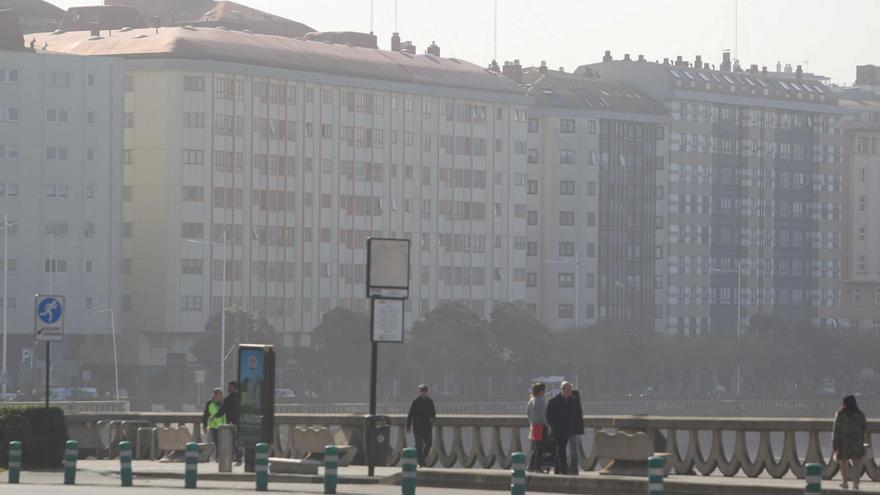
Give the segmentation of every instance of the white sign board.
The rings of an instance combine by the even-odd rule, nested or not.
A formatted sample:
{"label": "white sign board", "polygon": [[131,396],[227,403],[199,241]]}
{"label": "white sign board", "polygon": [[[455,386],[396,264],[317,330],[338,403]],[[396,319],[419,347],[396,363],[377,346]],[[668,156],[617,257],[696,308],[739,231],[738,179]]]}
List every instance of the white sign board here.
{"label": "white sign board", "polygon": [[385,342],[402,343],[404,339],[404,301],[400,299],[386,299],[374,298],[372,301],[372,320],[371,325],[373,342]]}
{"label": "white sign board", "polygon": [[64,296],[37,295],[35,298],[35,341],[62,341],[64,329]]}
{"label": "white sign board", "polygon": [[368,238],[367,288],[367,297],[399,298],[403,299],[407,298],[409,286],[410,243],[409,239],[392,239]]}

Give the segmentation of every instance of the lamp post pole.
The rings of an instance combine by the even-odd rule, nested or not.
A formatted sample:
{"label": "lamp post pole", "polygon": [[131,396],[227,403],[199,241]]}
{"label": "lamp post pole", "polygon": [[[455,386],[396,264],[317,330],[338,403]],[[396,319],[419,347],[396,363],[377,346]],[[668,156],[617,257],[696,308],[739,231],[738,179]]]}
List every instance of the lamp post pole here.
{"label": "lamp post pole", "polygon": [[217,246],[222,246],[222,268],[221,270],[223,282],[223,291],[221,299],[220,360],[220,388],[225,387],[225,382],[226,334],[225,330],[226,322],[225,313],[227,285],[227,247],[231,240],[227,236],[225,228],[221,243],[201,241],[193,239],[188,239],[185,241],[195,244],[199,244]]}
{"label": "lamp post pole", "polygon": [[113,350],[115,383],[115,396],[117,401],[120,401],[119,390],[118,361],[117,349],[115,316],[115,312],[112,308],[110,309],[97,311],[93,313],[95,314],[109,313],[111,320],[111,326]]}

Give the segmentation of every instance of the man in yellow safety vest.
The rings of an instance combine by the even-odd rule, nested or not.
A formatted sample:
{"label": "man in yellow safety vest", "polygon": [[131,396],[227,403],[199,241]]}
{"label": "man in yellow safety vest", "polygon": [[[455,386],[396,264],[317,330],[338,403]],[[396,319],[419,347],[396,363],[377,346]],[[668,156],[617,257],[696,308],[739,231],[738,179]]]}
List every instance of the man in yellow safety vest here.
{"label": "man in yellow safety vest", "polygon": [[201,423],[203,434],[210,430],[213,446],[212,453],[216,458],[219,454],[218,446],[219,432],[219,426],[226,424],[226,420],[225,416],[215,416],[221,407],[223,399],[223,391],[219,388],[213,389],[212,397],[207,402],[204,409]]}

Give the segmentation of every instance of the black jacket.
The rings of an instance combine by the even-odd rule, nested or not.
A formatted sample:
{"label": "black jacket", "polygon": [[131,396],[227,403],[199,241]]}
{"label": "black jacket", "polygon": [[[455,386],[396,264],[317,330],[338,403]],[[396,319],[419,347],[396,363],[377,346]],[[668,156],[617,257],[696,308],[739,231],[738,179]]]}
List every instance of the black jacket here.
{"label": "black jacket", "polygon": [[407,419],[407,430],[413,429],[415,433],[430,433],[432,424],[432,420],[436,417],[436,412],[434,403],[431,398],[424,398],[418,397],[412,402]]}
{"label": "black jacket", "polygon": [[584,425],[582,404],[580,395],[578,390],[572,390],[572,399],[574,400],[575,404],[573,431],[573,434],[578,435],[584,435]]}
{"label": "black jacket", "polygon": [[238,391],[225,396],[221,407],[216,414],[216,416],[220,416],[225,415],[229,424],[239,425],[240,415],[240,399]]}
{"label": "black jacket", "polygon": [[548,402],[546,417],[551,430],[551,435],[556,439],[567,439],[574,434],[575,428],[576,401],[573,396],[567,400],[564,399],[560,392]]}

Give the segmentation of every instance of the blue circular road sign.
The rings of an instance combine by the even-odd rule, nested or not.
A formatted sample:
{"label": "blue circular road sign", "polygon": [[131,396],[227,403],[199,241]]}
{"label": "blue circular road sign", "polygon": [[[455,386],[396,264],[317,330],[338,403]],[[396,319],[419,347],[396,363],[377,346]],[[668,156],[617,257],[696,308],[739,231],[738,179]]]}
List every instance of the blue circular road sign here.
{"label": "blue circular road sign", "polygon": [[60,320],[63,312],[63,308],[61,302],[55,298],[45,298],[39,304],[37,310],[37,315],[41,322],[45,324],[54,324]]}

